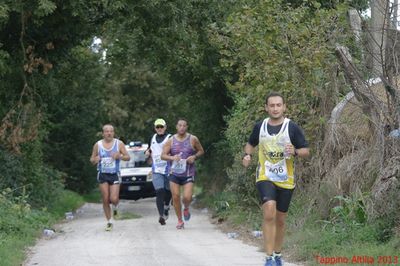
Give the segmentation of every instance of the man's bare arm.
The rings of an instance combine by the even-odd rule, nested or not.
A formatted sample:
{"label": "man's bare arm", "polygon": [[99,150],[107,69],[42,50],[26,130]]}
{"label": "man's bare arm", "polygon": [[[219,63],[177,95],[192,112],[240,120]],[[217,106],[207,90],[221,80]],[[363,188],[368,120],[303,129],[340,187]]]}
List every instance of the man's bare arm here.
{"label": "man's bare arm", "polygon": [[118,158],[125,161],[129,161],[130,160],[130,156],[123,142],[121,140],[119,146],[120,154],[120,158]]}
{"label": "man's bare arm", "polygon": [[100,158],[98,154],[98,145],[97,143],[93,146],[92,153],[90,158],[90,162],[94,165],[97,164],[100,160]]}
{"label": "man's bare arm", "polygon": [[298,157],[304,158],[309,156],[310,154],[310,149],[308,148],[299,148],[301,149],[296,149],[295,152]]}
{"label": "man's bare arm", "polygon": [[170,161],[175,160],[175,156],[170,156],[170,152],[172,143],[172,138],[170,138],[170,140],[169,138],[163,147],[163,150],[161,155],[161,159],[164,160]]}
{"label": "man's bare arm", "polygon": [[193,141],[192,145],[196,151],[197,152],[193,155],[188,157],[187,159],[188,163],[192,163],[198,158],[204,154],[204,150],[198,138],[197,137],[192,135],[192,141]]}

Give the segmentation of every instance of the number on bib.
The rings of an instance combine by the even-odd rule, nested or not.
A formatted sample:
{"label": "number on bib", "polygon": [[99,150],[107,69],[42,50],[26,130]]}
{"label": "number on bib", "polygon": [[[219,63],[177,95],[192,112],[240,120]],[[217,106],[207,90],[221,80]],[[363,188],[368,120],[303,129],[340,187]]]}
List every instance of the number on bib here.
{"label": "number on bib", "polygon": [[114,170],[116,166],[115,160],[111,157],[104,157],[101,159],[102,169],[104,170],[108,169],[109,170]]}
{"label": "number on bib", "polygon": [[174,173],[181,174],[185,172],[186,170],[186,166],[187,164],[186,159],[182,159],[178,161],[173,161],[171,168],[172,172]]}
{"label": "number on bib", "polygon": [[265,174],[268,178],[270,180],[276,182],[284,182],[288,180],[288,178],[286,160],[284,159],[274,164],[268,161],[265,161]]}
{"label": "number on bib", "polygon": [[162,160],[160,155],[156,155],[155,157],[154,155],[154,166],[155,172],[162,173],[166,172],[165,171],[165,169],[167,165],[167,161],[163,160]]}

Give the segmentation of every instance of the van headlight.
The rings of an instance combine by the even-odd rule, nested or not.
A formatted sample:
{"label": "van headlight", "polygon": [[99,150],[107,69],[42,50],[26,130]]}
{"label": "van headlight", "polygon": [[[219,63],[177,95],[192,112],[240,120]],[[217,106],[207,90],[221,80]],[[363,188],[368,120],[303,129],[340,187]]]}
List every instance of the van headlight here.
{"label": "van headlight", "polygon": [[145,179],[149,182],[153,181],[152,180],[152,172],[149,172],[147,176],[147,179]]}

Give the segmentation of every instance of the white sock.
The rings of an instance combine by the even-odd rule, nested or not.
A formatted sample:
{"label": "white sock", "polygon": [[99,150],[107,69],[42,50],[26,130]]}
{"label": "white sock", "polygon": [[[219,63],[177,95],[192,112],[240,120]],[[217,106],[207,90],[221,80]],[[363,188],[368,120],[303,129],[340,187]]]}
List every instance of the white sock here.
{"label": "white sock", "polygon": [[275,252],[274,250],[273,256],[276,257],[281,257],[281,252],[279,253],[275,253]]}

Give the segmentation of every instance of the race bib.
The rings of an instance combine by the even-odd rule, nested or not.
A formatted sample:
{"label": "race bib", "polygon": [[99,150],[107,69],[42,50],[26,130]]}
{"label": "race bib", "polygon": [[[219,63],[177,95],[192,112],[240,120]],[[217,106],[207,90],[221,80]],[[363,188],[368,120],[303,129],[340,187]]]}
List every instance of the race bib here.
{"label": "race bib", "polygon": [[160,155],[156,155],[156,157],[155,155],[153,159],[154,161],[154,167],[156,172],[165,172],[165,168],[167,165],[167,161],[163,160],[162,160]]}
{"label": "race bib", "polygon": [[105,170],[114,170],[116,166],[116,161],[111,157],[103,157],[101,160],[102,169]]}
{"label": "race bib", "polygon": [[286,160],[284,159],[274,164],[268,161],[265,161],[265,174],[268,178],[270,180],[276,182],[284,182],[288,180],[288,178]]}
{"label": "race bib", "polygon": [[172,172],[174,173],[181,174],[185,172],[186,170],[187,161],[186,159],[182,159],[178,161],[173,161],[171,168]]}

